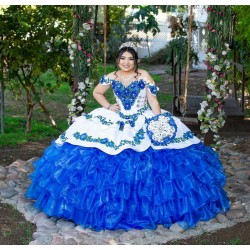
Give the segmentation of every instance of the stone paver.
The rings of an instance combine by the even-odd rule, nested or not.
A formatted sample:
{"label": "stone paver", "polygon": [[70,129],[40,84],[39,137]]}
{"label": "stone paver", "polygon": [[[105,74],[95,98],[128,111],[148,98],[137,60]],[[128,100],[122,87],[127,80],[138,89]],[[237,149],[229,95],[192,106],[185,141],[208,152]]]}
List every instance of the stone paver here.
{"label": "stone paver", "polygon": [[12,205],[20,211],[25,217],[29,221],[35,224],[37,228],[29,245],[125,245],[149,245],[162,244],[173,241],[183,239],[187,239],[194,236],[198,236],[206,232],[213,232],[224,228],[233,226],[240,222],[250,221],[250,172],[249,168],[250,156],[248,150],[244,153],[236,151],[237,145],[243,143],[250,143],[250,134],[249,136],[239,137],[236,136],[224,139],[223,144],[219,152],[221,160],[223,164],[225,173],[227,176],[227,182],[225,189],[228,195],[233,201],[231,204],[231,209],[225,214],[219,214],[211,220],[206,222],[200,221],[196,227],[185,231],[177,224],[173,224],[169,229],[159,225],[156,230],[129,230],[131,231],[117,230],[113,231],[107,230],[96,232],[90,229],[85,229],[80,226],[68,221],[54,217],[49,217],[45,214],[37,209],[33,207],[34,201],[24,198],[24,194],[30,182],[28,178],[28,174],[33,171],[32,162],[38,158],[33,158],[27,161],[18,160],[7,167],[0,166],[0,197],[1,201]]}

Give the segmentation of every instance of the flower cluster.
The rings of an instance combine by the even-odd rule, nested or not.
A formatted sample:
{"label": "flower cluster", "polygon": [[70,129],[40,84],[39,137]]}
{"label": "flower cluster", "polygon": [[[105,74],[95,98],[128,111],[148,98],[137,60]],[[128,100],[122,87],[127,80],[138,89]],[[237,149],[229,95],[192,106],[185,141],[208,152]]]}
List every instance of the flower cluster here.
{"label": "flower cluster", "polygon": [[155,141],[162,142],[163,142],[164,138],[170,136],[171,138],[175,131],[174,127],[169,125],[169,120],[171,119],[167,117],[158,117],[160,118],[156,121],[152,120],[149,124],[147,129],[153,133],[153,137],[152,137]]}
{"label": "flower cluster", "polygon": [[[226,42],[221,50],[210,48],[207,49],[206,60],[205,64],[206,64],[208,72],[208,78],[205,83],[206,94],[205,100],[201,103],[201,107],[198,112],[198,118],[201,122],[201,132],[205,134],[210,130],[215,133],[214,136],[214,140],[217,144],[217,147],[220,143],[219,142],[218,130],[224,126],[225,122],[225,113],[222,108],[226,98],[228,97],[228,93],[229,89],[228,82],[225,78],[225,72],[230,68],[230,63],[227,59],[227,55],[229,51],[229,46]],[[208,45],[203,44],[205,48]]]}
{"label": "flower cluster", "polygon": [[148,122],[147,129],[147,133],[153,144],[157,146],[164,145],[168,144],[167,143],[175,138],[177,127],[173,118],[171,114],[169,113],[164,113],[155,116],[149,119],[148,118],[147,124]]}
{"label": "flower cluster", "polygon": [[76,12],[73,13],[74,21],[74,29],[72,42],[68,47],[71,63],[71,65],[74,77],[74,96],[71,102],[68,106],[69,112],[69,116],[67,120],[69,124],[73,123],[75,118],[84,114],[84,110],[87,96],[90,85],[90,78],[91,72],[90,68],[92,60],[93,43],[92,39],[93,27],[94,26],[90,19],[91,19],[92,11],[91,7],[87,6],[75,6],[76,9],[80,14]]}
{"label": "flower cluster", "polygon": [[84,109],[83,107],[86,101],[86,98],[87,94],[86,89],[89,85],[89,78],[85,78],[85,83],[83,82],[78,83],[78,90],[74,95],[74,97],[69,105],[67,106],[69,110],[69,116],[67,120],[68,122],[68,124],[70,124],[74,122],[75,118],[83,114],[84,113]]}

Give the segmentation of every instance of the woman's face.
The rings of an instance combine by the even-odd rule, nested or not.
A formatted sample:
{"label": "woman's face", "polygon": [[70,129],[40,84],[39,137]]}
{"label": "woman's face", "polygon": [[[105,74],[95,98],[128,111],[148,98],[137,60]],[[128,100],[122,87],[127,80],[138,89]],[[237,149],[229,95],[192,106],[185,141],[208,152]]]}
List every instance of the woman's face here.
{"label": "woman's face", "polygon": [[119,68],[123,71],[129,72],[133,70],[134,70],[135,62],[135,61],[132,54],[130,52],[126,51],[122,54],[122,55],[118,63]]}

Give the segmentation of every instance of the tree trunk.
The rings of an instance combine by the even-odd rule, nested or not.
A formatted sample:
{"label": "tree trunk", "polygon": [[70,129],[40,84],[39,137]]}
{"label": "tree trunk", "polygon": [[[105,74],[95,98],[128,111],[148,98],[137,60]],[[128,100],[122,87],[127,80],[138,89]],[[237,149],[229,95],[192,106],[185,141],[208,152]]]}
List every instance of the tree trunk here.
{"label": "tree trunk", "polygon": [[50,121],[51,125],[55,128],[57,128],[56,122],[54,120],[47,109],[35,88],[33,84],[31,83],[30,82],[30,86],[33,93],[38,99],[39,104],[43,110],[45,114]]}
{"label": "tree trunk", "polygon": [[0,84],[0,91],[1,97],[0,95],[1,102],[0,106],[1,106],[0,114],[1,126],[1,133],[4,134],[4,85],[1,81]]}
{"label": "tree trunk", "polygon": [[32,102],[32,97],[28,90],[26,88],[27,102],[27,106],[26,121],[26,131],[24,132],[29,133],[30,133],[32,128],[31,124],[33,111],[34,105]]}
{"label": "tree trunk", "polygon": [[207,147],[208,146],[212,144],[215,144],[214,137],[214,132],[213,132],[210,130],[205,134],[204,139],[204,143]]}

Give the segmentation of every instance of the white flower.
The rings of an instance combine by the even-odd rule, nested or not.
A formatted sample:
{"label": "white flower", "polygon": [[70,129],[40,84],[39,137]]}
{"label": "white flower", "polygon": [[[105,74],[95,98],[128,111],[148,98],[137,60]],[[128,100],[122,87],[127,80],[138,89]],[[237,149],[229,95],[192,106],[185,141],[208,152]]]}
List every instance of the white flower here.
{"label": "white flower", "polygon": [[219,65],[215,65],[214,68],[216,71],[220,71],[221,69]]}
{"label": "white flower", "polygon": [[211,93],[211,95],[216,97],[219,98],[220,98],[220,93],[215,91],[214,89]]}
{"label": "white flower", "polygon": [[197,112],[197,113],[199,117],[203,112],[203,110],[201,109]]}
{"label": "white flower", "polygon": [[70,60],[74,60],[74,56],[72,55],[70,55]]}
{"label": "white flower", "polygon": [[212,78],[213,76],[214,78],[218,76],[217,75],[214,71],[212,74]]}
{"label": "white flower", "polygon": [[208,100],[211,100],[211,96],[212,97],[209,93],[207,96]]}
{"label": "white flower", "polygon": [[227,43],[224,44],[227,50],[231,50],[229,48],[229,44]]}
{"label": "white flower", "polygon": [[78,85],[78,86],[80,90],[84,90],[86,86],[83,82],[79,82]]}
{"label": "white flower", "polygon": [[72,57],[74,55],[74,51],[70,49],[69,48],[69,53]]}
{"label": "white flower", "polygon": [[83,107],[82,106],[78,106],[77,109],[77,110],[82,111],[83,109]]}
{"label": "white flower", "polygon": [[89,30],[90,30],[91,27],[90,26],[88,23],[83,23],[83,25],[82,25],[84,29]]}
{"label": "white flower", "polygon": [[85,35],[81,32],[80,31],[79,36],[83,36],[82,37]]}
{"label": "white flower", "polygon": [[71,48],[76,49],[77,47],[78,46],[74,43],[72,43],[71,46]]}
{"label": "white flower", "polygon": [[226,55],[227,53],[227,51],[222,51],[222,55]]}
{"label": "white flower", "polygon": [[81,100],[82,105],[84,102],[85,104],[85,100],[87,99],[83,98]]}
{"label": "white flower", "polygon": [[203,109],[208,106],[208,105],[207,101],[203,101],[201,104],[201,108],[203,108]]}
{"label": "white flower", "polygon": [[76,99],[74,97],[71,102],[72,105],[75,105],[76,103]]}
{"label": "white flower", "polygon": [[210,52],[206,55],[210,58],[211,58],[211,60],[215,61],[217,58],[218,57]]}
{"label": "white flower", "polygon": [[89,79],[88,76],[85,80],[85,83],[88,84],[89,83]]}
{"label": "white flower", "polygon": [[72,63],[71,66],[74,67],[74,63]]}
{"label": "white flower", "polygon": [[222,85],[220,86],[220,90],[224,92],[225,91],[225,87],[226,86]]}
{"label": "white flower", "polygon": [[212,90],[214,90],[214,86],[215,87],[212,83],[208,84],[207,83],[207,87]]}

